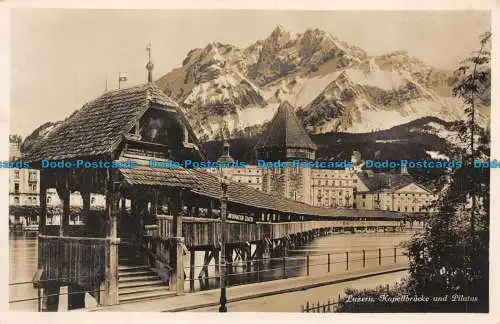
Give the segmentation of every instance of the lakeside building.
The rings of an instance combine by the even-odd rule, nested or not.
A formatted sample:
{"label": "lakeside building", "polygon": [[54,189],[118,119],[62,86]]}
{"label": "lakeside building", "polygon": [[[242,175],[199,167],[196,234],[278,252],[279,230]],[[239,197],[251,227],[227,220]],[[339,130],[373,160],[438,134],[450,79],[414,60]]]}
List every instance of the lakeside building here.
{"label": "lakeside building", "polygon": [[[35,169],[11,168],[9,171],[9,206],[29,206],[36,207],[40,205],[40,171]],[[21,150],[22,138],[18,135],[9,135],[9,161],[19,161],[21,158]],[[62,201],[54,188],[50,188],[47,192],[46,202],[48,207],[62,207]],[[24,225],[31,223],[37,223],[37,220],[29,219],[24,215],[9,215],[9,218],[12,223],[20,223]],[[105,195],[92,194],[91,199],[91,206],[98,208],[104,208],[105,204]],[[83,207],[83,202],[81,195],[77,192],[71,192],[70,197],[71,205],[77,207]],[[53,224],[58,224],[59,220],[57,215],[51,220]]]}
{"label": "lakeside building", "polygon": [[[408,172],[406,168],[402,168],[399,174],[384,172],[375,173],[370,170],[362,170],[359,156],[352,156],[353,166],[343,169],[318,169],[297,167],[293,168],[260,168],[256,165],[248,165],[244,168],[227,169],[223,171],[226,176],[230,175],[233,180],[246,184],[258,190],[271,193],[277,193],[288,198],[311,205],[326,208],[338,208],[372,210],[382,210],[412,213],[424,212],[436,197],[429,188],[416,182]],[[275,115],[255,147],[257,159],[268,161],[291,161],[295,160],[312,161],[316,158],[316,146],[300,123],[291,104],[285,101],[280,104]],[[224,139],[223,144],[223,151],[218,161],[232,161],[229,142]],[[210,172],[219,172],[214,169]]]}

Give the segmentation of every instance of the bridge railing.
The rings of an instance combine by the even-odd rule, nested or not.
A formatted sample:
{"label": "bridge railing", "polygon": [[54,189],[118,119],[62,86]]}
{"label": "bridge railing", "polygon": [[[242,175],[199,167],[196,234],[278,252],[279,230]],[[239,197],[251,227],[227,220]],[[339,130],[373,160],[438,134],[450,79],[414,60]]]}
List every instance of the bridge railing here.
{"label": "bridge railing", "polygon": [[[289,254],[281,256],[256,258],[238,258],[225,264],[226,269],[225,274],[227,280],[226,285],[231,286],[282,279],[307,276],[326,276],[324,275],[366,271],[405,269],[408,265],[409,260],[406,248],[398,246],[374,249],[354,250],[334,250],[321,251],[313,250],[309,251],[301,247],[288,249]],[[195,266],[191,265],[184,268],[186,273],[185,282],[191,292],[201,289],[207,289],[210,285],[210,280],[220,280],[222,265],[214,259],[207,264],[202,264]]]}
{"label": "bridge railing", "polygon": [[[288,222],[272,223],[264,222],[248,223],[229,220],[227,221],[227,231],[228,243],[249,242],[259,241],[265,239],[280,239],[289,235],[293,235],[323,228],[346,228],[395,227],[400,226],[400,222],[387,220],[382,221],[372,220],[349,221],[345,220],[319,221]],[[205,245],[218,246],[221,235],[221,228],[220,219],[199,218],[191,217],[183,217],[183,228],[182,230],[186,246],[207,246]],[[173,237],[173,217],[168,215],[157,215],[157,228],[150,233],[152,236],[167,239]]]}
{"label": "bridge railing", "polygon": [[49,236],[39,235],[38,246],[38,259],[42,270],[40,282],[49,282],[54,281],[64,285],[73,284],[79,285],[83,287],[92,287],[101,282],[105,275],[106,259],[106,255],[111,243],[110,239],[100,238],[70,237]]}

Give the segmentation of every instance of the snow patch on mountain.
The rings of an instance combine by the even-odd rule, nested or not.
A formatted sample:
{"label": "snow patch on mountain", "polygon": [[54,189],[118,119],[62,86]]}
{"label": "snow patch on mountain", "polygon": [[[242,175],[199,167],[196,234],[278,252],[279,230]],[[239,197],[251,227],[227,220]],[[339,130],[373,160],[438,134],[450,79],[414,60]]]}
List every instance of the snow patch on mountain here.
{"label": "snow patch on mountain", "polygon": [[[157,83],[167,94],[186,108],[187,115],[193,122],[195,132],[204,138],[218,134],[217,128],[224,124],[236,131],[252,126],[259,125],[271,119],[277,105],[285,99],[297,108],[297,114],[307,129],[314,133],[334,131],[361,132],[389,128],[421,117],[432,116],[451,121],[463,118],[464,103],[452,97],[453,72],[436,69],[402,51],[369,57],[364,50],[354,45],[350,45],[319,29],[308,29],[302,33],[293,34],[280,25],[266,39],[258,40],[242,50],[233,45],[216,42],[210,43],[204,48],[190,50],[181,67],[160,78]],[[489,120],[489,107],[478,107],[478,122]]]}
{"label": "snow patch on mountain", "polygon": [[360,70],[351,69],[347,69],[344,73],[352,82],[356,84],[370,86],[379,88],[385,90],[391,90],[396,89],[400,87],[404,84],[406,80],[400,75],[389,72],[376,69],[367,74]]}
{"label": "snow patch on mountain", "polygon": [[237,113],[237,117],[239,121],[239,129],[251,126],[260,125],[266,122],[270,121],[276,112],[279,104],[275,103],[276,104],[270,104],[263,108],[254,106],[243,109],[238,109],[236,113]]}
{"label": "snow patch on mountain", "polygon": [[426,152],[430,157],[431,159],[438,160],[444,160],[448,161],[450,160],[449,157],[437,151],[426,151]]}

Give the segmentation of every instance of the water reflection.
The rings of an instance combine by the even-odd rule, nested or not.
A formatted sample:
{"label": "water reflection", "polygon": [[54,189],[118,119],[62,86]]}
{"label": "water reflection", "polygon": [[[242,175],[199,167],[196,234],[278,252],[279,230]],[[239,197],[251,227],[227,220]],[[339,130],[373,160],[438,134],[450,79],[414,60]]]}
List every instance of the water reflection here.
{"label": "water reflection", "polygon": [[[9,292],[9,301],[36,298],[38,295],[31,282],[37,266],[37,247],[36,232],[11,232],[9,235]],[[24,302],[10,303],[10,310],[37,310],[37,300],[22,301]]]}
{"label": "water reflection", "polygon": [[[378,233],[336,234],[317,238],[308,244],[288,250],[286,254],[286,260],[280,257],[258,262],[238,262],[228,267],[227,282],[229,286],[281,279],[307,275],[309,263],[309,275],[313,276],[359,270],[363,268],[372,269],[377,267],[396,263],[404,265],[407,261],[407,257],[403,255],[405,249],[397,247],[395,260],[394,258],[394,247],[407,240],[411,237],[412,233],[408,232],[393,233],[376,232]],[[201,271],[204,259],[204,252],[195,252],[195,281],[189,282],[189,256],[185,256],[185,270],[186,276],[185,291],[197,291],[218,288],[220,284],[218,279],[219,273],[213,259],[209,265],[208,270],[208,278],[199,279],[198,275]],[[364,257],[364,266],[363,263],[363,250],[365,250]]]}
{"label": "water reflection", "polygon": [[[229,270],[227,279],[229,286],[231,286],[307,275],[307,255],[309,255],[309,276],[327,274],[329,268],[331,273],[338,273],[357,270],[363,268],[362,257],[362,250],[365,249],[365,268],[373,268],[379,266],[378,248],[382,249],[381,260],[381,265],[394,264],[393,246],[409,239],[412,233],[379,233],[336,234],[318,238],[307,244],[287,250],[287,259],[284,263],[282,258],[274,258],[258,262],[236,263]],[[11,232],[9,236],[10,265],[9,278],[9,301],[34,298],[34,300],[10,303],[10,310],[21,310],[36,311],[38,307],[36,299],[38,295],[31,282],[37,266],[37,247],[36,232]],[[214,260],[208,265],[208,279],[198,279],[198,275],[202,269],[204,257],[204,252],[198,250],[195,254],[195,281],[191,284],[189,280],[189,254],[185,258],[186,275],[185,288],[187,292],[218,288],[220,284]],[[406,257],[402,255],[403,249],[397,249],[397,263],[406,263]],[[350,251],[349,256],[349,265],[346,264],[346,251]],[[329,263],[327,253],[331,253]]]}

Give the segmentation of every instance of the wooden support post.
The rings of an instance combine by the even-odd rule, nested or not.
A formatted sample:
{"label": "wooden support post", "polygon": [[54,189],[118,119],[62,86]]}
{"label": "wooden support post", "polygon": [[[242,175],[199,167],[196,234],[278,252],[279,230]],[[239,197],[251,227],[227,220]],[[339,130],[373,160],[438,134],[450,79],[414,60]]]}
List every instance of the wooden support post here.
{"label": "wooden support post", "polygon": [[379,267],[381,264],[381,248],[379,248],[378,251],[378,255]]}
{"label": "wooden support post", "polygon": [[108,242],[106,252],[105,278],[101,290],[103,290],[101,294],[102,299],[101,303],[106,306],[118,304],[118,247],[119,241],[117,237],[117,219],[119,211],[120,192],[119,183],[114,182],[114,170],[108,170],[107,169],[106,185],[106,213],[108,225],[107,228],[107,238]]}
{"label": "wooden support post", "polygon": [[309,275],[310,271],[309,273],[310,264],[309,255],[307,255],[306,258],[306,266],[307,276],[309,276]]}
{"label": "wooden support post", "polygon": [[260,267],[261,259],[258,259],[256,265],[257,278],[257,282],[260,282]]}
{"label": "wooden support post", "polygon": [[212,199],[209,200],[208,210],[207,214],[208,218],[216,218],[216,217],[213,212],[213,205],[214,203]]}
{"label": "wooden support post", "polygon": [[398,262],[395,260],[397,259],[396,250],[398,248],[394,247],[394,263]]}
{"label": "wooden support post", "polygon": [[363,262],[363,268],[364,268],[366,264],[365,260],[366,260],[365,254],[365,250],[362,251],[363,255],[363,260],[362,258]]}
{"label": "wooden support post", "polygon": [[195,252],[196,252],[193,247],[190,251],[190,271],[189,275],[190,281],[190,291],[193,292],[194,290],[194,285],[195,267]]}
{"label": "wooden support post", "polygon": [[68,310],[78,309],[85,308],[85,292],[83,288],[77,285],[69,285],[68,288]]}
{"label": "wooden support post", "polygon": [[38,312],[42,312],[42,288],[39,287],[37,290],[38,295],[37,298],[38,296],[37,305],[37,310]]}
{"label": "wooden support post", "polygon": [[125,214],[126,210],[126,198],[122,198],[121,203],[121,213],[124,214]]}
{"label": "wooden support post", "polygon": [[346,251],[346,270],[349,270],[349,253],[350,252]]}
{"label": "wooden support post", "polygon": [[42,312],[56,312],[58,311],[59,299],[60,288],[59,284],[55,283],[56,284],[49,284],[44,287],[42,294]]}
{"label": "wooden support post", "polygon": [[215,250],[214,248],[213,253],[215,265],[215,272],[216,276],[218,276],[220,272],[219,263],[220,255],[219,250]]}
{"label": "wooden support post", "polygon": [[208,266],[210,262],[213,255],[209,250],[205,250],[204,258],[204,262],[199,274],[198,277],[201,278],[202,278],[204,273],[205,277],[208,277]]}
{"label": "wooden support post", "polygon": [[88,220],[89,216],[91,195],[90,192],[86,191],[81,191],[80,194],[82,198],[82,221],[84,225],[84,226],[88,226]]}
{"label": "wooden support post", "polygon": [[65,172],[61,179],[59,177],[60,182],[57,187],[57,191],[63,203],[63,209],[62,214],[60,218],[60,227],[59,236],[67,236],[69,228],[70,204],[70,193],[68,180],[68,172]]}
{"label": "wooden support post", "polygon": [[330,272],[330,253],[328,253],[328,272]]}
{"label": "wooden support post", "polygon": [[283,265],[283,279],[286,279],[286,258],[284,255],[282,259]]}
{"label": "wooden support post", "polygon": [[184,295],[184,265],[183,258],[184,252],[183,250],[184,240],[182,228],[183,209],[183,190],[179,189],[176,193],[176,197],[174,197],[173,202],[173,206],[172,210],[174,215],[173,220],[174,239],[173,237],[174,256],[175,264],[173,265],[174,271],[172,280],[175,290],[178,295]]}
{"label": "wooden support post", "polygon": [[[47,204],[46,191],[47,193],[47,176],[43,169],[40,172],[40,197],[39,220],[39,235],[45,235],[46,233]],[[45,261],[43,257],[42,247],[39,241],[37,247],[37,268],[41,273],[41,269],[44,269]],[[40,300],[40,311],[42,311],[41,302]],[[40,289],[38,289],[40,295]]]}
{"label": "wooden support post", "polygon": [[44,235],[46,234],[47,202],[47,180],[46,178],[47,176],[43,170],[41,170],[40,175],[40,198],[39,221],[39,234]]}

